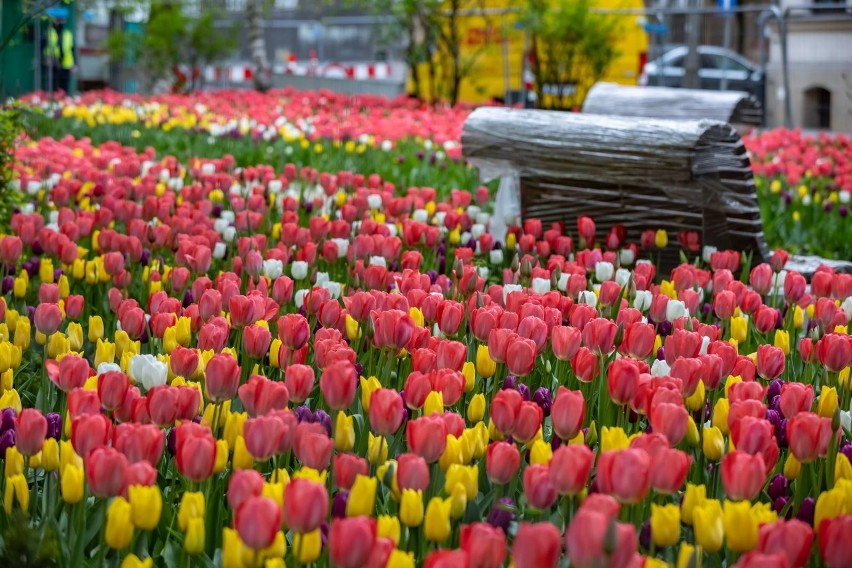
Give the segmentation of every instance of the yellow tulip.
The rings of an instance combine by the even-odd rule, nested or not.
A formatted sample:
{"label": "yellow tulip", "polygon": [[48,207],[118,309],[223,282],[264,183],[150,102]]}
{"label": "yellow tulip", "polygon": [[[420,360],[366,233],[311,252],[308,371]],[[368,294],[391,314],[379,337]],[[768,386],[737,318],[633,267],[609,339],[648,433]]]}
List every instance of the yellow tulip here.
{"label": "yellow tulip", "polygon": [[153,558],[149,557],[143,560],[139,559],[136,555],[131,553],[125,557],[120,566],[120,568],[153,568]]}
{"label": "yellow tulip", "polygon": [[345,325],[347,337],[351,342],[357,341],[362,336],[358,322],[348,314],[346,314],[346,323]]}
{"label": "yellow tulip", "polygon": [[163,341],[163,349],[167,354],[171,354],[178,345],[177,338],[176,330],[175,326],[171,326],[164,330]]}
{"label": "yellow tulip", "polygon": [[655,246],[661,249],[666,247],[668,243],[668,235],[666,230],[662,229],[658,229],[655,234]]}
{"label": "yellow tulip", "polygon": [[409,315],[413,320],[415,325],[422,328],[425,324],[425,319],[421,309],[412,306],[409,310]]}
{"label": "yellow tulip", "polygon": [[27,350],[29,348],[31,341],[31,326],[28,318],[20,318],[15,327],[14,338],[13,343],[23,351]]}
{"label": "yellow tulip", "polygon": [[491,378],[496,371],[496,363],[490,356],[487,345],[478,345],[476,356],[476,370],[479,375],[485,378]]}
{"label": "yellow tulip", "polygon": [[705,457],[711,461],[716,461],[720,460],[724,453],[725,443],[721,430],[717,426],[713,426],[704,429],[703,446],[703,452]]}
{"label": "yellow tulip", "polygon": [[436,543],[440,543],[446,540],[451,531],[450,514],[450,503],[439,497],[433,497],[428,503],[425,514],[425,535],[428,540]]}
{"label": "yellow tulip", "polygon": [[6,484],[4,498],[4,507],[7,515],[11,514],[15,502],[17,502],[22,511],[27,511],[30,497],[29,488],[25,476],[21,473],[16,474],[6,478]]}
{"label": "yellow tulip", "polygon": [[158,485],[149,486],[133,485],[128,488],[128,494],[131,511],[131,518],[133,525],[141,530],[153,530],[159,522],[162,510],[162,498]]}
{"label": "yellow tulip", "polygon": [[847,457],[843,453],[839,453],[836,455],[835,470],[835,483],[840,480],[847,480],[852,482],[852,465]]}
{"label": "yellow tulip", "polygon": [[0,397],[0,410],[7,408],[11,408],[19,414],[22,410],[22,404],[17,390],[13,388],[5,391]]}
{"label": "yellow tulip", "polygon": [[114,499],[110,504],[107,511],[107,516],[105,532],[105,538],[107,545],[114,549],[123,549],[130,545],[133,535],[134,527],[130,521],[131,511],[131,507],[127,500],[119,496]]}
{"label": "yellow tulip", "polygon": [[445,450],[439,459],[439,465],[443,471],[447,471],[450,466],[454,464],[463,464],[465,461],[463,452],[464,447],[460,439],[448,433]]}
{"label": "yellow tulip", "polygon": [[704,408],[705,404],[706,390],[703,381],[699,380],[698,385],[693,394],[686,398],[685,402],[686,406],[690,411],[695,412]]}
{"label": "yellow tulip", "polygon": [[204,551],[205,539],[205,523],[203,517],[192,517],[187,522],[187,528],[184,540],[184,550],[190,555],[195,555],[200,554]]}
{"label": "yellow tulip", "polygon": [[93,344],[104,337],[104,323],[102,317],[98,315],[89,316],[89,321],[87,334],[88,340]]}
{"label": "yellow tulip", "polygon": [[536,440],[532,445],[530,452],[530,464],[533,465],[537,464],[548,465],[552,457],[552,449],[550,444],[541,440]]}
{"label": "yellow tulip", "polygon": [[466,411],[467,418],[469,422],[474,423],[480,422],[484,417],[486,404],[486,400],[483,393],[477,393],[471,398]]}
{"label": "yellow tulip", "polygon": [[603,426],[601,433],[601,453],[614,450],[626,449],[629,445],[629,441],[626,434],[622,428]]}
{"label": "yellow tulip", "polygon": [[746,340],[748,331],[748,322],[743,316],[736,316],[731,318],[731,338],[736,340],[738,343],[742,343]]}
{"label": "yellow tulip", "polygon": [[361,395],[361,400],[362,406],[365,412],[369,412],[370,402],[373,392],[381,388],[382,386],[377,377],[373,376],[368,378],[360,377]]}
{"label": "yellow tulip", "polygon": [[70,295],[70,287],[69,283],[68,278],[64,273],[58,278],[58,286],[60,294],[60,298],[64,300],[66,298]]}
{"label": "yellow tulip", "polygon": [[388,452],[388,443],[383,435],[375,436],[370,431],[368,434],[368,460],[371,464],[376,465],[382,464],[387,460]]}
{"label": "yellow tulip", "polygon": [[473,501],[478,493],[479,470],[477,465],[467,466],[453,464],[446,470],[444,490],[448,495],[457,484],[463,485],[468,501]]}
{"label": "yellow tulip", "polygon": [[15,277],[13,285],[13,293],[15,298],[21,299],[25,297],[26,295],[28,285],[28,281],[21,277]]}
{"label": "yellow tulip", "polygon": [[262,491],[262,496],[272,499],[279,507],[283,507],[283,497],[286,483],[281,482],[265,482]]}
{"label": "yellow tulip", "polygon": [[753,515],[750,502],[746,501],[735,502],[731,501],[725,501],[723,509],[723,517],[724,531],[727,536],[727,547],[731,550],[737,552],[746,552],[752,549],[757,544],[758,532],[758,526],[757,521]]}
{"label": "yellow tulip", "polygon": [[227,443],[225,440],[217,440],[216,451],[216,456],[214,466],[213,473],[220,473],[224,471],[227,465],[229,455],[229,451]]}
{"label": "yellow tulip", "polygon": [[185,492],[182,497],[178,512],[178,525],[181,531],[187,532],[189,527],[189,523],[191,519],[196,518],[203,520],[205,516],[206,506],[203,492]]}
{"label": "yellow tulip", "polygon": [[693,510],[693,518],[696,542],[704,549],[712,554],[719,551],[721,549],[725,533],[725,527],[723,521],[723,514],[721,504],[718,500],[708,500]]}
{"label": "yellow tulip", "polygon": [[457,520],[462,518],[466,510],[468,500],[466,494],[466,492],[462,484],[456,484],[453,488],[448,499],[447,498],[450,508],[450,517]]}
{"label": "yellow tulip", "polygon": [[394,542],[394,546],[399,543],[401,532],[400,522],[398,517],[391,515],[380,515],[377,520],[377,537],[382,538],[387,538]]}
{"label": "yellow tulip", "polygon": [[444,409],[443,395],[441,391],[430,391],[426,398],[423,408],[424,416],[429,416],[435,413],[443,413]]}
{"label": "yellow tulip", "polygon": [[794,457],[792,453],[789,453],[787,458],[784,464],[783,471],[784,475],[787,479],[791,481],[796,479],[799,477],[801,470],[801,463]]}
{"label": "yellow tulip", "polygon": [[706,492],[706,487],[703,485],[694,485],[688,482],[686,489],[681,505],[683,522],[688,525],[693,525],[694,512],[696,508],[702,505],[707,501]]}
{"label": "yellow tulip", "polygon": [[720,398],[714,406],[711,424],[719,430],[722,434],[727,435],[728,433],[728,416],[730,408],[729,402],[727,398]]}
{"label": "yellow tulip", "polygon": [[780,329],[776,330],[774,338],[774,346],[781,349],[785,355],[789,355],[790,351],[790,339],[789,332]]}
{"label": "yellow tulip", "polygon": [[684,542],[680,546],[677,559],[676,568],[689,568],[693,566],[698,566],[698,560],[700,552],[697,553],[694,546]]}
{"label": "yellow tulip", "polygon": [[320,528],[305,534],[299,533],[294,533],[292,547],[295,552],[296,550],[297,560],[302,564],[309,564],[314,562],[319,558],[321,550],[321,537]]}
{"label": "yellow tulip", "polygon": [[84,492],[84,473],[82,467],[69,463],[64,469],[61,474],[61,491],[63,500],[69,504],[74,504],[78,503],[82,500]]}
{"label": "yellow tulip", "polygon": [[847,513],[845,505],[845,491],[841,488],[836,487],[830,490],[822,492],[817,499],[815,508],[814,519],[814,527],[818,533],[823,520],[828,519],[832,519],[836,517]]}
{"label": "yellow tulip", "polygon": [[817,407],[817,414],[824,418],[832,418],[834,415],[838,407],[838,395],[837,391],[834,387],[822,386]]}
{"label": "yellow tulip", "polygon": [[698,447],[699,443],[701,442],[700,435],[694,420],[690,414],[687,421],[687,430],[685,438],[687,443],[690,447]]}
{"label": "yellow tulip", "polygon": [[343,411],[337,412],[334,434],[334,446],[337,451],[342,452],[348,452],[353,449],[355,440],[354,417],[347,415]]}
{"label": "yellow tulip", "polygon": [[56,471],[59,467],[59,445],[56,439],[51,437],[46,438],[41,452],[42,458],[42,467],[48,472]]}
{"label": "yellow tulip", "polygon": [[350,491],[346,507],[346,513],[347,517],[360,516],[372,516],[375,505],[376,494],[378,486],[378,478],[366,476],[358,474]]}
{"label": "yellow tulip", "polygon": [[465,393],[470,393],[474,388],[475,384],[475,380],[476,370],[473,362],[468,361],[464,363],[462,371],[463,376],[465,380],[464,387],[463,389]]}
{"label": "yellow tulip", "polygon": [[422,492],[419,490],[403,489],[401,493],[400,503],[399,518],[402,524],[410,528],[418,527],[423,521],[424,514]]}
{"label": "yellow tulip", "polygon": [[108,341],[97,339],[95,359],[95,369],[102,363],[113,363],[115,359],[116,345]]}
{"label": "yellow tulip", "polygon": [[54,268],[52,260],[53,259],[42,257],[40,262],[39,269],[39,278],[42,283],[54,283]]}
{"label": "yellow tulip", "polygon": [[234,469],[252,469],[254,466],[254,459],[248,451],[246,446],[244,437],[240,434],[236,439],[232,462]]}
{"label": "yellow tulip", "polygon": [[66,330],[66,333],[70,350],[77,351],[81,350],[83,345],[83,330],[81,324],[77,322],[70,322]]}
{"label": "yellow tulip", "polygon": [[669,504],[661,506],[652,503],[651,508],[651,533],[653,541],[657,546],[664,547],[671,546],[678,542],[680,538],[680,510],[676,504]]}
{"label": "yellow tulip", "polygon": [[223,408],[221,414],[226,416],[224,427],[223,439],[227,441],[229,449],[232,451],[236,448],[236,441],[238,436],[242,436],[245,422],[247,419],[247,413],[230,412],[230,401],[223,403]]}
{"label": "yellow tulip", "polygon": [[182,316],[177,318],[175,329],[177,343],[184,347],[189,347],[191,339],[191,318],[184,316]]}

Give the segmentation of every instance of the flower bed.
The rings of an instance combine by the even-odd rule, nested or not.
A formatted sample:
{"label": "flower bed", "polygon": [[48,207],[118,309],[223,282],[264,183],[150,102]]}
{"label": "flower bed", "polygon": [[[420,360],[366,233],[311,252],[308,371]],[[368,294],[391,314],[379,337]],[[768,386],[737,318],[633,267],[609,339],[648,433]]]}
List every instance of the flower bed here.
{"label": "flower bed", "polygon": [[[119,144],[41,139],[20,147],[19,183],[31,201],[11,219],[12,233],[0,239],[3,278],[0,347],[4,513],[0,515],[8,566],[10,549],[53,554],[68,565],[339,566],[558,566],[713,565],[847,566],[852,553],[852,445],[850,438],[852,277],[821,269],[810,280],[784,269],[786,253],[776,250],[771,263],[744,267],[736,250],[702,255],[695,235],[648,231],[629,240],[621,227],[599,228],[586,216],[573,228],[528,221],[500,244],[489,236],[489,192],[411,187],[403,191],[381,176],[300,167],[238,166],[233,158],[179,160]],[[661,275],[649,259],[666,246],[681,246],[692,262]]]}

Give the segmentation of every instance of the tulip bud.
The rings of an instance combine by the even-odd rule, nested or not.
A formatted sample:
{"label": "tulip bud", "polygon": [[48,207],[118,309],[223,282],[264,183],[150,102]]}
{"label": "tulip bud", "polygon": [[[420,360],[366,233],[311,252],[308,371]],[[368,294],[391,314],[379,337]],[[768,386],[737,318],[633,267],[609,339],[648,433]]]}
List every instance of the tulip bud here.
{"label": "tulip bud", "polygon": [[131,511],[131,506],[123,497],[119,496],[111,502],[107,511],[107,516],[105,534],[105,538],[107,545],[114,549],[120,550],[129,546],[133,535],[133,525],[130,521]]}
{"label": "tulip bud", "polygon": [[410,528],[418,527],[423,521],[424,514],[422,496],[422,492],[408,489],[404,489],[401,493],[399,517],[402,524]]}
{"label": "tulip bud", "polygon": [[703,452],[706,458],[711,461],[718,461],[724,453],[724,439],[721,430],[717,427],[714,426],[704,429],[703,448]]}
{"label": "tulip bud", "polygon": [[787,458],[784,464],[783,471],[784,475],[788,480],[792,481],[798,478],[801,470],[801,463],[790,453]]}
{"label": "tulip bud", "polygon": [[476,423],[483,420],[486,406],[486,400],[483,393],[478,393],[472,397],[467,408],[467,418],[469,422]]}

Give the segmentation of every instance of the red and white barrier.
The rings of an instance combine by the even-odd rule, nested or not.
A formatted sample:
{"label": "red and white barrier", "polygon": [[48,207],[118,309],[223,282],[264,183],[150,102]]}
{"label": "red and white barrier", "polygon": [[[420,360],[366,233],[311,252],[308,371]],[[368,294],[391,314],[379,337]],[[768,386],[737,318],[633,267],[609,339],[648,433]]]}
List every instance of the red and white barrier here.
{"label": "red and white barrier", "polygon": [[[273,67],[273,72],[296,76],[317,77],[362,81],[391,79],[392,74],[392,67],[388,62],[346,64],[334,62],[321,64],[314,60],[302,63],[292,58],[286,64]],[[221,82],[238,83],[249,82],[252,78],[252,68],[244,64],[235,64],[226,66],[208,66],[203,69],[205,81],[217,83]],[[181,66],[181,70],[188,74],[189,69],[185,66]]]}

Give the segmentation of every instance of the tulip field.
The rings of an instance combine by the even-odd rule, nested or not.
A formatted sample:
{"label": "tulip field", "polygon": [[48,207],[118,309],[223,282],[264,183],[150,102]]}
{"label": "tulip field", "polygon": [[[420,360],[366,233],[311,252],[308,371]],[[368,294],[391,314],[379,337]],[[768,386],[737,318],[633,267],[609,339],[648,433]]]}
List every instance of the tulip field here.
{"label": "tulip field", "polygon": [[[20,199],[0,238],[2,297],[0,304],[0,493],[0,566],[439,568],[852,566],[852,277],[823,265],[809,277],[784,268],[791,252],[851,260],[852,139],[841,135],[810,138],[794,131],[767,131],[747,136],[768,238],[777,249],[766,264],[737,251],[703,247],[696,232],[671,235],[652,226],[639,233],[596,225],[594,210],[572,227],[526,219],[500,242],[489,232],[494,193],[463,160],[460,136],[467,108],[422,108],[412,102],[287,91],[258,94],[229,92],[143,98],[101,92],[55,102],[32,94],[28,134],[18,141],[13,178]],[[684,262],[669,270],[656,263],[663,248],[679,249]]]}

